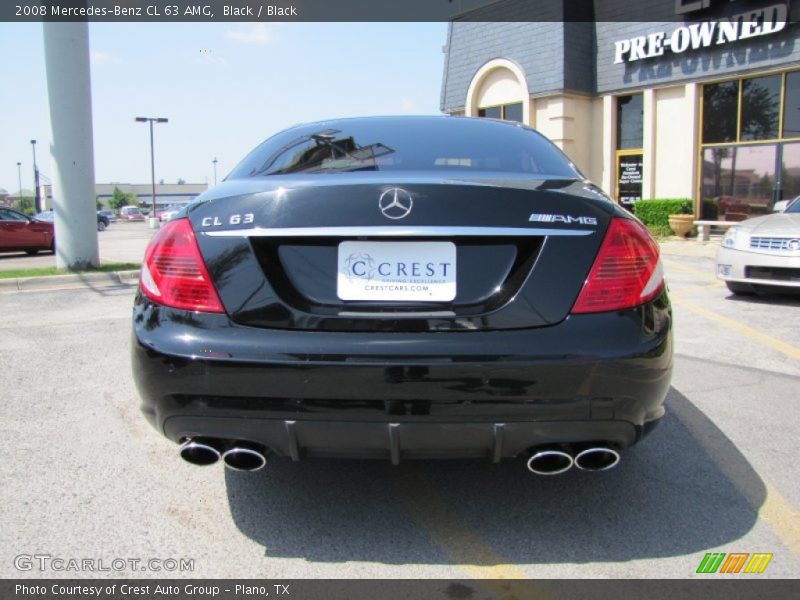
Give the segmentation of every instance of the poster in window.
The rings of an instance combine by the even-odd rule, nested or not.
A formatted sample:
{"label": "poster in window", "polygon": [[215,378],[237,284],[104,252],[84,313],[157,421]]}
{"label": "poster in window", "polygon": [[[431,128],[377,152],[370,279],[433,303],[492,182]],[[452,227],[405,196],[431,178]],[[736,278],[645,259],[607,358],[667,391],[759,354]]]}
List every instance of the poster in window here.
{"label": "poster in window", "polygon": [[643,163],[643,154],[636,154],[634,155],[623,155],[618,157],[618,178],[617,185],[619,202],[625,206],[630,207],[642,197]]}

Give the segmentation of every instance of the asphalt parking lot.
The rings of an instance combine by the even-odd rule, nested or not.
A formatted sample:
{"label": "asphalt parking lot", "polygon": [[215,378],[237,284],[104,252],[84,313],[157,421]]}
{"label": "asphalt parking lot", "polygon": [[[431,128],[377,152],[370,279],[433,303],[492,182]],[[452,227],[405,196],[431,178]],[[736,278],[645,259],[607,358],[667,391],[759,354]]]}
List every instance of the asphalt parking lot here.
{"label": "asphalt parking lot", "polygon": [[[797,484],[797,425],[800,420],[800,300],[781,297],[734,298],[713,276],[713,245],[664,244],[664,258],[675,310],[675,372],[664,421],[649,438],[623,455],[619,468],[603,473],[576,472],[546,479],[528,474],[521,459],[499,465],[472,461],[402,463],[398,468],[382,462],[272,459],[263,471],[251,474],[190,466],[178,458],[175,446],[153,431],[140,415],[129,366],[131,287],[87,288],[54,292],[13,292],[0,294],[0,362],[3,366],[0,435],[3,519],[0,528],[0,577],[58,577],[65,573],[15,569],[15,557],[24,553],[112,562],[115,558],[194,558],[194,570],[169,576],[296,578],[433,578],[692,577],[706,552],[767,552],[775,555],[762,577],[800,577],[800,488]],[[100,234],[103,260],[138,262],[150,231],[125,223]],[[126,569],[100,575],[148,577],[166,573]],[[73,577],[98,576],[92,571],[67,573]],[[116,235],[122,241],[103,252]]]}

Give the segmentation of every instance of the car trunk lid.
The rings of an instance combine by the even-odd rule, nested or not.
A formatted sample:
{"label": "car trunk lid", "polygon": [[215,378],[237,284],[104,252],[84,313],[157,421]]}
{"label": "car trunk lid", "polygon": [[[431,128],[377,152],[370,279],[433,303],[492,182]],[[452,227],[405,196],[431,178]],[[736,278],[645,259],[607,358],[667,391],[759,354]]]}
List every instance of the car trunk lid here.
{"label": "car trunk lid", "polygon": [[378,178],[329,175],[310,179],[292,180],[235,182],[214,192],[219,196],[195,207],[189,213],[202,253],[222,301],[234,322],[257,327],[351,331],[395,330],[400,331],[500,329],[547,326],[567,317],[595,258],[614,208],[591,187],[575,180],[475,180],[408,178],[384,182]]}

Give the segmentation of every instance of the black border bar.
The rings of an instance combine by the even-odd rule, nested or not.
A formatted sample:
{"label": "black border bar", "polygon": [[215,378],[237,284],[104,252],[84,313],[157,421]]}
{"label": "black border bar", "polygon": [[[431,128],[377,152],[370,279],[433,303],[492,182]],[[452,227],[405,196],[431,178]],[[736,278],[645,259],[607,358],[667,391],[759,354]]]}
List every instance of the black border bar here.
{"label": "black border bar", "polygon": [[1,0],[0,5],[0,21],[11,22],[59,21],[126,22],[264,22],[268,21],[361,22],[473,21],[490,22],[568,21],[573,22],[619,22],[678,21],[698,19],[712,19],[719,14],[733,11],[742,14],[789,0]]}
{"label": "black border bar", "polygon": [[679,600],[683,598],[702,598],[706,600],[747,600],[759,598],[800,598],[800,580],[758,579],[758,575],[715,575],[688,580],[661,579],[647,580],[626,579],[580,580],[410,580],[406,579],[312,580],[153,579],[132,580],[128,579],[0,579],[0,598],[7,600],[205,600],[429,600],[535,599],[539,600],[608,599]]}

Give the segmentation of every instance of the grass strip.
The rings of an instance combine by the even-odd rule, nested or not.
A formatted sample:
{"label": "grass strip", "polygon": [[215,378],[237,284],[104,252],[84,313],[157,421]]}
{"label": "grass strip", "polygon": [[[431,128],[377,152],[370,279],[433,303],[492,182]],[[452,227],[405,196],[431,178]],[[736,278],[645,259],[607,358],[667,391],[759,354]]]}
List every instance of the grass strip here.
{"label": "grass strip", "polygon": [[80,273],[107,272],[137,270],[141,267],[139,263],[110,263],[103,264],[96,268],[75,270],[59,269],[55,267],[49,267],[20,269],[0,270],[0,279],[6,279],[45,276],[50,276]]}

